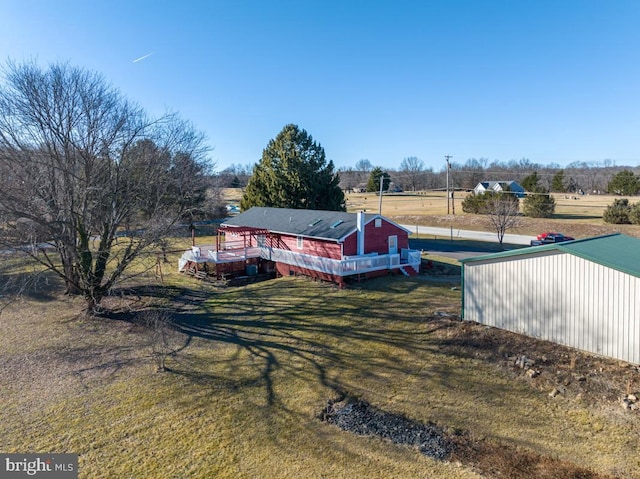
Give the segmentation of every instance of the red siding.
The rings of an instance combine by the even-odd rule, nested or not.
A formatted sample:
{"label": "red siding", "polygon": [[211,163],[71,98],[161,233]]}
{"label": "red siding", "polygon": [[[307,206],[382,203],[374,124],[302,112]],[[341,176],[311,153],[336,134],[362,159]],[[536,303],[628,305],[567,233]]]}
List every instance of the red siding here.
{"label": "red siding", "polygon": [[[383,219],[380,227],[375,227],[375,219],[365,225],[365,254],[375,252],[379,254],[388,254],[388,236],[397,235],[397,242],[398,254],[402,248],[408,248],[408,233],[403,229]],[[357,231],[345,238],[344,247],[344,254],[348,256],[357,254]]]}
{"label": "red siding", "polygon": [[336,259],[341,259],[342,249],[340,244],[336,242],[322,240],[303,237],[303,248],[299,250],[296,236],[278,235],[278,237],[273,239],[273,247],[292,251],[293,252],[321,257]]}
{"label": "red siding", "polygon": [[404,230],[386,221],[382,220],[380,227],[376,228],[375,225],[375,220],[374,220],[365,225],[365,253],[377,252],[379,254],[388,254],[388,237],[392,235],[397,235],[397,248],[399,253],[401,248],[408,248],[408,235]]}
{"label": "red siding", "polygon": [[344,243],[344,248],[343,248],[345,256],[353,256],[357,254],[357,231],[346,237]]}

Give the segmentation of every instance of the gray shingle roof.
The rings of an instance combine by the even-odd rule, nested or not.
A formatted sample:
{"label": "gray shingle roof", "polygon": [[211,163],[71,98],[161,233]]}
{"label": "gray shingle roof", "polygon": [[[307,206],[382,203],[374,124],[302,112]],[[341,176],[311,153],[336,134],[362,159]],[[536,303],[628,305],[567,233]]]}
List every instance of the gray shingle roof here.
{"label": "gray shingle roof", "polygon": [[[339,241],[355,231],[357,227],[357,214],[344,212],[264,207],[252,207],[252,208],[224,222],[223,225],[234,226],[245,226],[269,229],[271,232]],[[378,214],[365,214],[365,224],[378,217]]]}

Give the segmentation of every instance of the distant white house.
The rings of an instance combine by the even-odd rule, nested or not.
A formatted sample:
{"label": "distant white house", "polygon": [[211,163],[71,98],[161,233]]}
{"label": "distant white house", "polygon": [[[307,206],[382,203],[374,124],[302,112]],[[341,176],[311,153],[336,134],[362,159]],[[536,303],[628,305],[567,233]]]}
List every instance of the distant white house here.
{"label": "distant white house", "polygon": [[503,192],[507,191],[515,193],[519,198],[525,197],[525,191],[523,187],[515,181],[485,181],[479,183],[473,190],[475,194],[482,194],[487,191]]}

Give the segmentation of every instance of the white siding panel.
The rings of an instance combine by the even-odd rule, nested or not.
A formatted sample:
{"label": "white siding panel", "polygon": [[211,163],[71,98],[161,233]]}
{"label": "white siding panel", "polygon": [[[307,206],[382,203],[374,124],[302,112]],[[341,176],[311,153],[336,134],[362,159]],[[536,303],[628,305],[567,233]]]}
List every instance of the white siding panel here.
{"label": "white siding panel", "polygon": [[640,363],[640,278],[583,259],[576,256],[555,251],[538,254],[498,258],[491,260],[467,262],[464,267],[464,319],[500,328],[634,363]]}

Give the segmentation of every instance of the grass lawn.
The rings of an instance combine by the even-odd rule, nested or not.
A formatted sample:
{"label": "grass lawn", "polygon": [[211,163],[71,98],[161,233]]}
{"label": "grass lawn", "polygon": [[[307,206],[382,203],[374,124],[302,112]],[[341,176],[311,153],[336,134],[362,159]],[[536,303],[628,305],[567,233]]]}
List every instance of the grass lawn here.
{"label": "grass lawn", "polygon": [[631,425],[567,399],[554,399],[481,360],[452,347],[459,321],[440,319],[436,312],[459,314],[460,292],[446,286],[406,277],[380,278],[344,290],[300,278],[283,278],[238,288],[220,289],[180,276],[171,267],[161,288],[152,277],[136,279],[148,285],[141,295],[174,309],[180,350],[167,361],[168,372],[156,372],[144,330],[129,320],[126,305],[140,308],[146,298],[110,298],[106,302],[123,313],[110,319],[88,319],[77,315],[83,302],[68,298],[32,297],[12,304],[0,314],[0,450],[7,452],[58,452],[79,453],[81,478],[418,478],[480,478],[471,466],[459,461],[440,462],[421,455],[418,450],[373,437],[354,435],[317,420],[322,407],[341,390],[362,398],[384,411],[399,413],[419,422],[433,422],[449,430],[464,431],[475,441],[502,445],[510,451],[526,451],[556,460],[568,461],[600,472],[640,478],[639,440]]}

